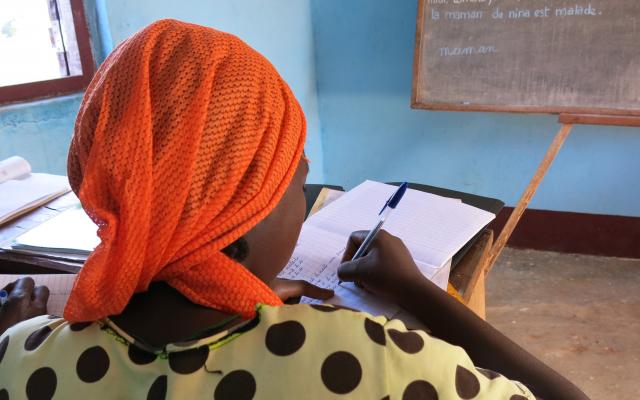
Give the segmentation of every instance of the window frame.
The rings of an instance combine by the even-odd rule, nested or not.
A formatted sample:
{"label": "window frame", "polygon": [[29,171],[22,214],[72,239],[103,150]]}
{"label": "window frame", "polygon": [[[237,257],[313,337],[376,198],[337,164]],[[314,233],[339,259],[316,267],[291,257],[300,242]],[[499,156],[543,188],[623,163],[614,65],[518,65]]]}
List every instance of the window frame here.
{"label": "window frame", "polygon": [[[11,103],[21,102],[59,96],[83,91],[87,87],[95,72],[95,64],[90,42],[90,36],[84,9],[83,0],[68,0],[71,8],[74,29],[83,73],[79,75],[47,80],[19,84],[0,87],[0,105],[5,105]],[[68,24],[71,21],[64,21]]]}

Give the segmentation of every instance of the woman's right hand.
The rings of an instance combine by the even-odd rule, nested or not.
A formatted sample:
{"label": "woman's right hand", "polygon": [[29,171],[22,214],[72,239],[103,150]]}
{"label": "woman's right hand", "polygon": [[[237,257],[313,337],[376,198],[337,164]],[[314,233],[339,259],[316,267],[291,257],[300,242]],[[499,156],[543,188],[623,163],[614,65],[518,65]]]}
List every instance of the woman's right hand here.
{"label": "woman's right hand", "polygon": [[390,234],[384,230],[380,230],[376,236],[369,251],[361,258],[351,261],[353,256],[364,240],[369,231],[357,231],[352,233],[350,237],[338,271],[338,277],[343,281],[352,281],[369,291],[398,303],[401,296],[408,285],[425,279],[419,270],[407,248],[399,238]]}

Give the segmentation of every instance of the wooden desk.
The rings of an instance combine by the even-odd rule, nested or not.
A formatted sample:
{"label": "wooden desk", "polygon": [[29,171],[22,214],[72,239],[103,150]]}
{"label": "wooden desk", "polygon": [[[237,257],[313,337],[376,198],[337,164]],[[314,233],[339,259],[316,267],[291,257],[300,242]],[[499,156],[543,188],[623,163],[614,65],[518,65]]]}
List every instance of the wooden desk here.
{"label": "wooden desk", "polygon": [[[486,270],[489,253],[493,240],[493,231],[485,229],[451,272],[450,277],[450,283],[460,295],[464,304],[481,317],[485,319],[485,288]],[[77,273],[83,264],[50,259],[31,255],[15,253],[0,249],[0,273],[27,274],[52,273]],[[0,227],[0,246],[6,246],[17,236],[60,213],[77,203],[77,198],[73,193],[69,193],[11,222]],[[329,189],[315,190],[307,191],[308,199],[308,210],[312,213],[321,208],[329,193]]]}
{"label": "wooden desk", "polygon": [[493,231],[489,229],[485,229],[480,236],[463,257],[457,266],[450,273],[449,283],[456,289],[462,298],[462,302],[479,316],[486,320],[485,291],[485,280],[488,273],[488,264],[490,255],[490,251],[493,243]]}

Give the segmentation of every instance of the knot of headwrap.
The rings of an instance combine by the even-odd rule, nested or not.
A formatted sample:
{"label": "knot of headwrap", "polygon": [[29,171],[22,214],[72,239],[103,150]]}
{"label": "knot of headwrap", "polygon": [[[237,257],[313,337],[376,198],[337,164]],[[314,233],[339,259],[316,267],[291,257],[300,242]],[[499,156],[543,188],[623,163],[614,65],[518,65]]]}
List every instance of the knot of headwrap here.
{"label": "knot of headwrap", "polygon": [[195,303],[248,317],[253,315],[256,303],[282,304],[270,288],[240,264],[220,252],[267,216],[280,200],[292,179],[303,151],[306,130],[303,112],[289,88],[269,62],[237,37],[208,28],[172,20],[163,20],[150,25],[119,45],[100,67],[85,94],[76,123],[68,159],[68,172],[71,185],[89,216],[98,224],[101,243],[90,256],[79,274],[64,311],[64,317],[70,321],[94,320],[122,312],[134,293],[146,290],[152,281],[165,281]]}

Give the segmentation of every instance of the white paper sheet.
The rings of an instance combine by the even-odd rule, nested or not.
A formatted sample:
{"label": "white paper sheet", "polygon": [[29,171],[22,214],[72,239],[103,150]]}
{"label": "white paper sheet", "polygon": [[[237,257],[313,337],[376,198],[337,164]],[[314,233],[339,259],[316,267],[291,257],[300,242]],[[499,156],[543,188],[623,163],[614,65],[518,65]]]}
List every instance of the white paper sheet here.
{"label": "white paper sheet", "polygon": [[12,248],[23,250],[50,252],[72,256],[88,256],[100,242],[97,232],[97,227],[80,206],[67,210],[32,229],[22,235],[17,237],[12,244]]}

